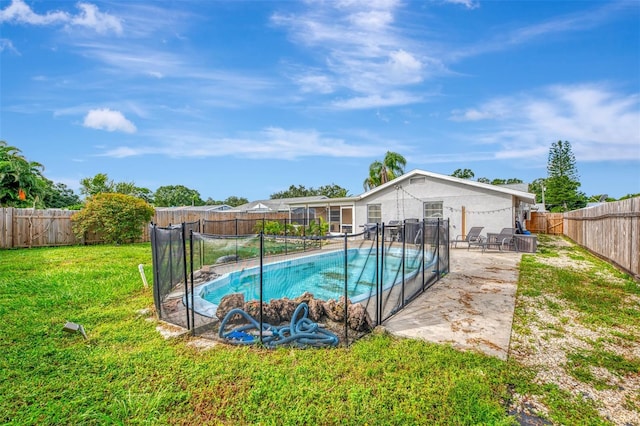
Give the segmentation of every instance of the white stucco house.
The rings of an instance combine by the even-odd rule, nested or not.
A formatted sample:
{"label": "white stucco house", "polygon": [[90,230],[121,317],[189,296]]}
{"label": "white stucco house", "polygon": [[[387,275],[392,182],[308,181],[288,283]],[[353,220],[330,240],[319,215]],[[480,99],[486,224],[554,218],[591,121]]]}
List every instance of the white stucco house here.
{"label": "white stucco house", "polygon": [[289,204],[292,220],[312,219],[321,217],[328,222],[332,233],[357,233],[362,231],[366,223],[387,223],[404,219],[445,218],[450,220],[450,232],[453,236],[464,235],[473,226],[484,226],[483,232],[497,232],[506,227],[514,227],[517,218],[522,224],[531,207],[535,202],[535,194],[505,186],[493,185],[415,169],[393,180],[359,195],[351,197],[314,200],[291,200]]}

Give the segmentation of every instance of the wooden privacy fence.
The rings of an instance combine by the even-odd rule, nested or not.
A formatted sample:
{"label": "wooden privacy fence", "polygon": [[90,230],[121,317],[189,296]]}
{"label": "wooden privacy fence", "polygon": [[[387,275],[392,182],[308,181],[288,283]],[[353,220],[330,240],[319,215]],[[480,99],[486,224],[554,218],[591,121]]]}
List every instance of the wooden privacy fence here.
{"label": "wooden privacy fence", "polygon": [[0,248],[34,247],[41,246],[52,246],[77,244],[81,243],[73,233],[70,218],[74,211],[54,209],[39,210],[35,209],[0,208]]}
{"label": "wooden privacy fence", "polygon": [[534,234],[540,233],[545,234],[562,235],[563,231],[564,213],[535,212],[531,212],[530,216],[525,225],[527,230]]}
{"label": "wooden privacy fence", "polygon": [[[22,209],[10,208],[0,208],[0,249],[85,244],[94,244],[103,242],[102,237],[96,233],[88,233],[81,239],[76,238],[72,230],[71,216],[77,211],[54,209]],[[179,224],[183,222],[208,221],[228,221],[228,234],[234,234],[236,227],[236,218],[242,225],[241,233],[252,233],[256,220],[283,220],[289,218],[289,214],[285,212],[261,213],[228,213],[193,209],[165,210],[156,210],[153,220],[158,226],[165,227],[171,224]],[[139,242],[150,242],[149,228],[145,223]]]}
{"label": "wooden privacy fence", "polygon": [[634,276],[640,279],[640,197],[620,201],[602,204],[597,206],[564,213],[564,234],[580,245],[600,256],[609,260]]}

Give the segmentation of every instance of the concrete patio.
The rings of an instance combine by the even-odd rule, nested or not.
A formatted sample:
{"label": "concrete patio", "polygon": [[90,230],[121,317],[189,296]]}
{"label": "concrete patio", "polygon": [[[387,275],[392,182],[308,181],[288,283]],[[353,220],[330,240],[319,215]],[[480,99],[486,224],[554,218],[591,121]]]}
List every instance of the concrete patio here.
{"label": "concrete patio", "polygon": [[385,322],[384,326],[391,334],[404,337],[415,338],[438,343],[450,343],[453,347],[463,350],[474,350],[506,360],[508,354],[518,277],[518,266],[522,253],[512,252],[488,251],[482,253],[479,249],[451,248],[450,273],[413,301],[407,307]]}

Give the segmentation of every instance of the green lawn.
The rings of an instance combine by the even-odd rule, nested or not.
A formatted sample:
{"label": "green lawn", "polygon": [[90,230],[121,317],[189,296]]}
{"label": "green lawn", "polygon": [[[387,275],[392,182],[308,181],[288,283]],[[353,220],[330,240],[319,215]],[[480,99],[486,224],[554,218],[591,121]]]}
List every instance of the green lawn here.
{"label": "green lawn", "polygon": [[[152,290],[143,288],[137,265],[144,264],[147,277],[151,281],[151,254],[149,244],[28,249],[0,251],[0,424],[366,424],[517,424],[508,412],[512,394],[535,394],[549,401],[550,419],[560,419],[565,424],[579,424],[595,410],[580,410],[581,402],[560,389],[533,382],[535,370],[512,361],[505,362],[478,354],[457,352],[450,347],[374,334],[346,348],[265,350],[218,345],[204,351],[191,345],[191,337],[164,339],[158,332],[153,317],[141,310],[153,308]],[[637,360],[621,361],[610,356],[593,360],[599,353],[576,353],[574,361],[615,363],[624,374],[637,371]],[[90,339],[85,342],[79,334],[63,333],[62,328],[66,320],[83,324]],[[539,291],[536,272],[526,272],[525,285],[533,291]],[[594,319],[611,315],[591,308],[584,315]],[[638,342],[638,336],[626,329],[619,339]],[[631,280],[619,291],[635,291]],[[624,321],[638,315],[630,307]],[[574,296],[579,310],[583,295]],[[526,316],[520,312],[518,321],[526,322]],[[611,318],[601,318],[602,323],[609,323]],[[524,330],[527,324],[515,324]]]}

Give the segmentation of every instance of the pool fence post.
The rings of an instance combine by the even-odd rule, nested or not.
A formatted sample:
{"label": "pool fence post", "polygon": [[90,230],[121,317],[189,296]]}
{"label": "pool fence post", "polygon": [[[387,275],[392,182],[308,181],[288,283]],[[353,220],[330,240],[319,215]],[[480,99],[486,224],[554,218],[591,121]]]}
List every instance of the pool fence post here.
{"label": "pool fence post", "polygon": [[287,255],[288,254],[287,249],[287,244],[288,240],[287,235],[287,218],[284,218],[284,233],[285,251],[285,255]]}
{"label": "pool fence post", "polygon": [[[188,279],[187,259],[186,238],[186,223],[182,221],[181,227],[183,258],[183,274],[184,284],[185,300],[187,305],[186,314],[186,319],[187,329],[190,330],[191,329],[189,317],[189,308]],[[192,251],[193,243],[193,229],[190,232],[190,263],[191,271],[193,271],[193,249]],[[193,309],[193,305],[190,305],[191,309]]]}
{"label": "pool fence post", "polygon": [[437,261],[436,266],[436,279],[439,280],[440,278],[440,234],[441,220],[442,219],[438,218],[437,229],[438,229],[437,234],[436,256]]}
{"label": "pool fence post", "polygon": [[[200,257],[199,262],[200,260],[200,266],[201,268],[204,263],[204,239],[200,238],[199,241],[199,245]],[[204,224],[205,220],[203,219],[199,221],[198,232],[200,233],[204,233]]]}
{"label": "pool fence post", "polygon": [[405,307],[405,280],[406,276],[405,271],[406,243],[406,227],[407,223],[405,218],[402,224],[402,259],[401,264],[402,276],[401,299],[401,307]]}
{"label": "pool fence post", "polygon": [[[264,246],[263,242],[264,238],[264,231],[260,231],[260,269],[259,292],[259,309],[260,307],[259,316],[259,323],[260,327],[259,334],[259,340],[262,345],[263,341],[263,266]],[[263,226],[264,224],[264,217],[263,219]]]}
{"label": "pool fence post", "polygon": [[375,301],[376,307],[376,325],[381,325],[381,313],[379,307],[379,299],[380,295],[379,288],[379,258],[380,260],[379,251],[379,242],[378,223],[376,223],[375,232],[376,256],[376,269],[375,273],[376,297]]}
{"label": "pool fence post", "polygon": [[162,320],[162,314],[160,288],[160,276],[159,272],[160,266],[158,256],[158,248],[157,225],[154,223],[151,224],[152,229],[151,236],[152,251],[153,273],[154,278],[153,283],[153,294],[158,318]]}
{"label": "pool fence post", "polygon": [[[191,306],[191,318],[192,334],[195,335],[195,320],[194,297],[194,282],[193,259],[193,250],[191,250],[190,255],[190,259],[192,267],[191,268]],[[192,248],[193,246],[193,229],[190,232],[190,242]],[[185,283],[185,287],[188,285]]]}
{"label": "pool fence post", "polygon": [[238,261],[238,219],[236,216],[235,221],[235,252],[236,264]]}
{"label": "pool fence post", "polygon": [[446,272],[449,273],[450,271],[450,240],[451,242],[450,233],[450,223],[449,219],[447,219],[446,224],[447,229],[446,227],[447,235],[446,233],[447,243],[447,257]]}
{"label": "pool fence post", "polygon": [[174,283],[173,278],[173,254],[172,243],[173,237],[172,226],[170,222],[169,224],[168,230],[169,232],[169,264],[169,272],[170,288],[172,288]]}
{"label": "pool fence post", "polygon": [[381,228],[381,238],[382,240],[380,258],[380,279],[378,295],[379,299],[380,315],[380,323],[381,325],[384,319],[383,308],[383,297],[382,293],[384,285],[384,274],[385,252],[385,225],[382,221]]}
{"label": "pool fence post", "polygon": [[309,223],[309,219],[310,218],[306,217],[305,218],[303,221],[302,233],[303,245],[303,252],[306,252],[306,229]]}
{"label": "pool fence post", "polygon": [[348,248],[347,250],[348,243],[347,238],[347,234],[345,231],[344,238],[344,318],[344,334],[345,347],[348,347],[348,286]]}
{"label": "pool fence post", "polygon": [[426,267],[425,262],[425,252],[426,226],[425,228],[426,219],[423,218],[422,223],[422,232],[421,251],[421,255],[422,277],[422,289],[424,292],[425,288],[425,271]]}

